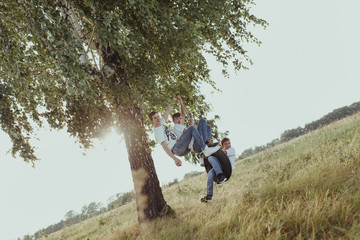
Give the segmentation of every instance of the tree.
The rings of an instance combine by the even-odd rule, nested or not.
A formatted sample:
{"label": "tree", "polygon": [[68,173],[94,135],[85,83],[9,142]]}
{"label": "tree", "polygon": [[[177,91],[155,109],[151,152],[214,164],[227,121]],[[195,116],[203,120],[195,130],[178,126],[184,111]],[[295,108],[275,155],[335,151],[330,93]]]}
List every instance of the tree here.
{"label": "tree", "polygon": [[81,214],[89,217],[92,215],[97,213],[98,211],[102,206],[102,204],[100,203],[92,202],[88,205],[85,205],[82,207]]}
{"label": "tree", "polygon": [[65,219],[67,220],[71,219],[78,214],[73,210],[68,211],[65,215]]}
{"label": "tree", "polygon": [[66,128],[70,135],[76,137],[81,145],[86,148],[91,147],[93,138],[100,138],[105,130],[114,127],[121,130],[125,140],[135,188],[139,220],[152,219],[171,212],[171,208],[167,204],[163,197],[151,155],[151,145],[148,140],[149,120],[143,116],[152,109],[162,110],[173,94],[181,95],[186,105],[197,117],[206,114],[210,109],[201,93],[200,84],[204,82],[215,87],[215,83],[210,79],[204,53],[211,53],[223,66],[225,75],[228,63],[232,61],[236,70],[247,68],[245,62],[252,64],[243,46],[243,41],[260,43],[247,28],[251,24],[265,27],[267,23],[251,14],[249,8],[252,0],[214,1],[150,1],[138,0],[116,1],[111,0],[105,1],[85,0],[79,1],[57,0],[53,1],[43,0],[9,0],[0,2],[0,102],[0,121],[1,129],[8,134],[12,141],[12,155],[19,154],[25,161],[34,163],[37,159],[34,150],[29,141],[33,136],[33,126],[42,126],[44,119],[51,128],[59,129]]}

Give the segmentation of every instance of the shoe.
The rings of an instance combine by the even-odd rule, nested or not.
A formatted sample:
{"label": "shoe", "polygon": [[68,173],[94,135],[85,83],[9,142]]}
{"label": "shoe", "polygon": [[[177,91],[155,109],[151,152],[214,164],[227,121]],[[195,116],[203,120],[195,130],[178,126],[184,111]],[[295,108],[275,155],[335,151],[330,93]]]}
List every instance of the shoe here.
{"label": "shoe", "polygon": [[212,202],[212,195],[206,195],[205,197],[201,198],[201,202],[209,203]]}
{"label": "shoe", "polygon": [[218,145],[220,146],[219,142],[214,142],[216,143],[210,142],[207,144],[205,144],[209,147],[214,147]]}
{"label": "shoe", "polygon": [[217,178],[217,184],[220,184],[226,181],[227,179],[223,173],[222,173],[218,175]]}
{"label": "shoe", "polygon": [[220,149],[220,146],[219,145],[214,147],[209,147],[205,146],[205,148],[202,152],[204,153],[205,157],[207,157],[216,152]]}
{"label": "shoe", "polygon": [[200,155],[199,162],[200,162],[200,166],[204,167],[205,166],[204,162],[204,158],[201,156]]}

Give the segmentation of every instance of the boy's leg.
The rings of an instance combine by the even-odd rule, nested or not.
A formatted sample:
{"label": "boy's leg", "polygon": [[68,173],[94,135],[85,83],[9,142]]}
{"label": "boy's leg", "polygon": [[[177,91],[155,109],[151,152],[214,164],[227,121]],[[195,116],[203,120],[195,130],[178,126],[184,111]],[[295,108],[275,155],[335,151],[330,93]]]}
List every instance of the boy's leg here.
{"label": "boy's leg", "polygon": [[215,171],[213,170],[215,169],[211,169],[208,173],[207,184],[207,195],[213,195],[213,185],[214,179],[216,175]]}
{"label": "boy's leg", "polygon": [[193,137],[194,141],[193,147],[194,151],[198,153],[203,152],[205,156],[209,156],[219,150],[220,146],[211,147],[207,147],[199,133],[196,127],[192,126],[185,131],[177,141],[172,150],[172,152],[176,155],[181,156],[185,156],[183,155],[178,155],[180,154],[184,154],[184,152],[188,150],[188,147],[192,137]]}
{"label": "boy's leg", "polygon": [[207,131],[206,132],[208,137],[207,138],[208,140],[206,141],[211,142],[211,126],[209,125],[207,125]]}
{"label": "boy's leg", "polygon": [[[194,152],[200,153],[201,152],[205,149],[206,146],[203,139],[199,133],[195,126],[190,126],[181,136],[178,140],[174,147],[179,143],[177,142],[181,142],[186,141],[183,139],[182,139],[185,134],[192,136],[194,138],[194,142],[193,146]],[[190,139],[187,143],[186,147],[188,146],[191,140],[191,136]],[[187,137],[186,139],[187,142]]]}
{"label": "boy's leg", "polygon": [[202,137],[204,141],[210,141],[211,137],[211,128],[207,123],[205,119],[200,119],[198,125],[197,130],[198,128],[199,133]]}
{"label": "boy's leg", "polygon": [[215,157],[211,156],[209,156],[208,160],[211,165],[212,165],[216,175],[217,181],[216,179],[217,184],[220,184],[226,181],[227,179],[223,173],[219,160]]}
{"label": "boy's leg", "polygon": [[213,185],[214,179],[216,175],[216,174],[214,170],[215,169],[211,169],[208,173],[207,184],[207,192],[206,190],[207,195],[199,200],[206,203],[212,202],[213,189]]}
{"label": "boy's leg", "polygon": [[208,158],[209,163],[212,165],[214,172],[215,170],[216,175],[218,175],[222,173],[223,173],[219,160],[216,157],[210,156]]}
{"label": "boy's leg", "polygon": [[180,156],[184,156],[185,155],[190,151],[188,148],[190,142],[192,138],[192,134],[191,131],[187,131],[190,129],[187,129],[180,137],[177,141],[173,148],[172,149],[172,153],[173,151],[174,155]]}

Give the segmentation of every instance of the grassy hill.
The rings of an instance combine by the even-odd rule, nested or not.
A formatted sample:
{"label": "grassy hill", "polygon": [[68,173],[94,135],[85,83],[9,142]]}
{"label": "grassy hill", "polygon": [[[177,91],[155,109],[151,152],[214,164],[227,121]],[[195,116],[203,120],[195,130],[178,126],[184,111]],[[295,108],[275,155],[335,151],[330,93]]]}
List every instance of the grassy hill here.
{"label": "grassy hill", "polygon": [[201,203],[200,198],[205,194],[206,184],[206,174],[204,173],[163,189],[164,198],[176,212],[176,217],[160,219],[141,226],[137,222],[136,206],[133,202],[91,219],[64,229],[54,234],[41,238],[55,240],[71,239],[76,240],[88,239],[92,240],[141,239],[360,239],[360,113],[325,127],[245,159],[236,163],[235,172],[229,181],[214,188],[213,202],[208,204]]}

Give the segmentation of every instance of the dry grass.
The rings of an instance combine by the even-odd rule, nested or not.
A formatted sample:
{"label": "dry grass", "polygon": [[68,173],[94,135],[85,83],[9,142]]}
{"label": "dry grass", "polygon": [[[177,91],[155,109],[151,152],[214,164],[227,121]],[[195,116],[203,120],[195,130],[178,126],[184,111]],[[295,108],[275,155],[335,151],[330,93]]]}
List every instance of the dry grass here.
{"label": "dry grass", "polygon": [[358,114],[316,131],[236,163],[236,169],[230,181],[215,188],[213,203],[203,204],[198,200],[205,194],[206,174],[204,173],[163,190],[164,197],[176,212],[176,217],[159,219],[140,226],[137,222],[137,215],[134,202],[92,219],[65,229],[44,239],[56,240],[61,239],[108,239],[112,240],[125,239],[360,239],[360,115]]}

